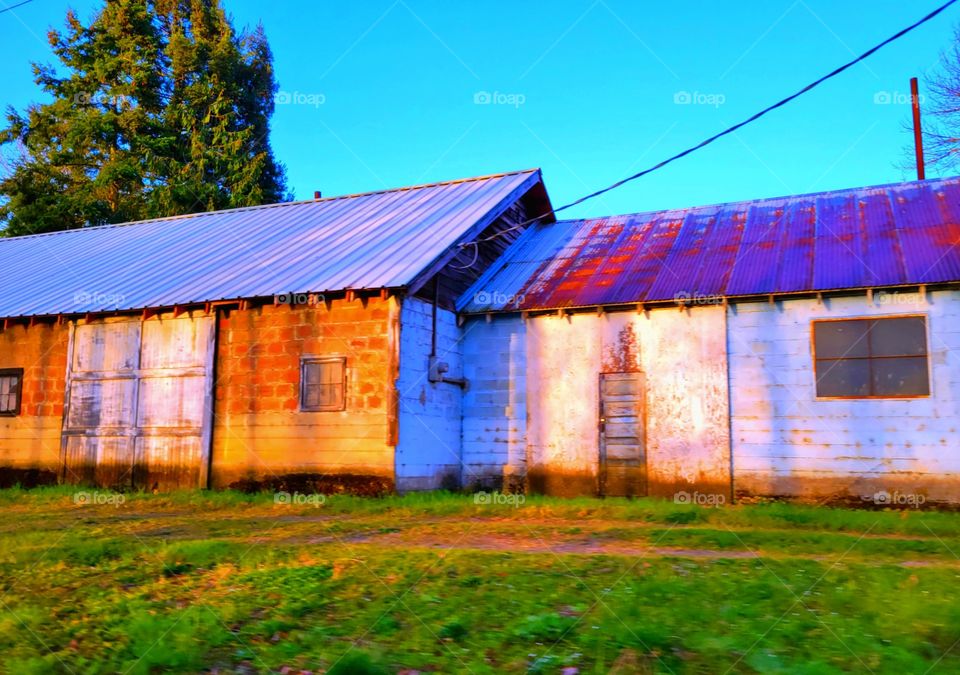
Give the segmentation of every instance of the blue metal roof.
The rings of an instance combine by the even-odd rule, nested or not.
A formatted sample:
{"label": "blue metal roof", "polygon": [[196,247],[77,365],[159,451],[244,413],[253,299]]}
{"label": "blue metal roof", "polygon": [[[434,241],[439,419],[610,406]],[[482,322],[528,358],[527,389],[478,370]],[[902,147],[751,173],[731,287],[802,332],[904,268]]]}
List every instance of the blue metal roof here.
{"label": "blue metal roof", "polygon": [[552,223],[530,227],[458,302],[458,309],[467,312],[529,310],[712,298],[886,287],[960,281],[960,177],[949,178],[674,210]]}
{"label": "blue metal roof", "polygon": [[45,234],[0,239],[0,268],[5,271],[0,301],[0,317],[65,314],[145,308],[282,294],[404,287],[459,242],[475,235],[541,179],[539,169],[318,200],[245,208]]}

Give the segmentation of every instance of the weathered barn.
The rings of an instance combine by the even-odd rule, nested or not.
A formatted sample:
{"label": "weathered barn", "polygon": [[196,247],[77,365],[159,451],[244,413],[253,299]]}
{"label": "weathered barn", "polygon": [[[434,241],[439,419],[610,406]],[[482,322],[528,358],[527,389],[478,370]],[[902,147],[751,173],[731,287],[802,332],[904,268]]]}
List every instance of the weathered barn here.
{"label": "weathered barn", "polygon": [[[517,236],[516,230],[494,238],[527,216],[551,209],[538,170],[533,170],[416,187],[0,240],[0,265],[9,272],[0,304],[0,483],[79,482],[118,488],[166,489],[335,479],[355,489],[420,489],[459,484],[461,380],[454,301]],[[463,250],[461,242],[488,238],[478,249]]]}
{"label": "weathered barn", "polygon": [[479,486],[563,494],[653,495],[719,502],[741,495],[849,496],[880,493],[960,502],[960,177],[651,213],[516,226],[551,209],[539,171],[533,170],[381,192],[0,240],[0,263],[10,272],[0,306],[0,483],[66,481],[126,488],[261,486],[299,481],[361,491]]}
{"label": "weathered barn", "polygon": [[463,400],[463,461],[465,481],[483,484],[520,483],[547,492],[622,495],[658,495],[717,503],[737,495],[864,496],[960,501],[960,200],[960,179],[953,178],[687,209],[537,225],[528,229],[461,299],[457,308],[468,317],[464,327],[464,374],[471,384]]}

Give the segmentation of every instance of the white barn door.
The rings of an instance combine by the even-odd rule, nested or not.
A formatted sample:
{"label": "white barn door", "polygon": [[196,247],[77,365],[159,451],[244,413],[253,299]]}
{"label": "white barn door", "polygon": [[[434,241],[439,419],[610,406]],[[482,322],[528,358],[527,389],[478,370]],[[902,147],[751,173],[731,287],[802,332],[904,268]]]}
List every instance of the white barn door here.
{"label": "white barn door", "polygon": [[190,317],[169,315],[147,320],[114,319],[72,327],[62,442],[64,480],[121,489],[165,489],[206,487],[209,444],[212,415],[212,393],[214,318],[209,316]]}

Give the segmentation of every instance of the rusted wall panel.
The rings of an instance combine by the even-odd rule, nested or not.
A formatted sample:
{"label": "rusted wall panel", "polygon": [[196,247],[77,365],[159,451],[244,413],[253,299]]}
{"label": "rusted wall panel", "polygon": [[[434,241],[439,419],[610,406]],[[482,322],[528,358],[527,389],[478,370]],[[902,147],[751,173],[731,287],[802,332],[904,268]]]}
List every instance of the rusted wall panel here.
{"label": "rusted wall panel", "polygon": [[708,494],[730,498],[730,447],[725,312],[721,306],[701,306],[682,311],[673,308],[651,311],[634,319],[641,349],[641,361],[647,378],[648,482],[651,494],[670,497],[680,492]]}
{"label": "rusted wall panel", "polygon": [[598,413],[598,384],[602,358],[604,318],[577,314],[567,318],[545,317],[527,321],[527,411],[527,472],[529,485],[533,491],[564,495],[593,494],[597,492],[599,448]]}
{"label": "rusted wall panel", "polygon": [[[295,473],[320,477],[344,473],[394,480],[394,454],[390,431],[394,361],[390,325],[397,308],[395,298],[362,300],[337,299],[303,306],[271,305],[245,310],[233,310],[219,318],[219,328],[211,484],[220,488],[242,481],[272,481]],[[299,408],[300,357],[339,355],[347,358],[346,410],[334,412],[301,412]]]}
{"label": "rusted wall panel", "polygon": [[0,368],[22,368],[24,372],[21,412],[17,417],[0,417],[0,487],[18,482],[29,484],[37,480],[48,482],[55,480],[60,460],[60,432],[62,423],[64,390],[69,334],[66,326],[43,324],[30,327],[16,326],[0,330]]}
{"label": "rusted wall panel", "polygon": [[598,385],[600,372],[619,372],[640,369],[645,375],[647,479],[649,494],[672,497],[676,492],[693,490],[728,496],[730,491],[727,375],[724,310],[720,307],[698,307],[682,312],[675,309],[654,310],[646,314],[627,313],[583,314],[538,317],[527,321],[527,350],[528,468],[531,488],[557,493],[582,493],[596,491],[599,446],[598,417]]}
{"label": "rusted wall panel", "polygon": [[[820,498],[873,495],[878,492],[920,493],[929,499],[960,501],[960,425],[957,420],[960,406],[960,293],[940,290],[925,297],[917,293],[877,294],[871,303],[865,295],[823,300],[792,300],[772,305],[765,303],[731,305],[728,318],[735,487],[738,493],[756,495],[793,495]],[[915,399],[817,400],[810,333],[812,319],[892,315],[921,313],[927,317],[931,375],[931,397]]]}

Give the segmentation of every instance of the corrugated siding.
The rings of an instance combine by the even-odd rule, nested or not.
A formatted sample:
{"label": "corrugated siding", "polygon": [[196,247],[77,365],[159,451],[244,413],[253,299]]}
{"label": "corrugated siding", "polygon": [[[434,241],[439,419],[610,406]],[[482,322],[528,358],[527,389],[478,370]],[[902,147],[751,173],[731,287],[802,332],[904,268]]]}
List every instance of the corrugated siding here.
{"label": "corrugated siding", "polygon": [[555,308],[662,301],[709,296],[744,296],[960,281],[960,177],[677,210],[553,223],[528,228],[499,263],[491,268],[461,300],[457,308],[469,312]]}
{"label": "corrugated siding", "polygon": [[405,286],[494,209],[510,205],[502,202],[540,181],[540,171],[532,170],[481,178],[337,198],[199,214],[173,218],[0,240],[0,268],[5,270],[4,287],[0,297],[0,317],[11,317],[133,309],[277,294]]}

